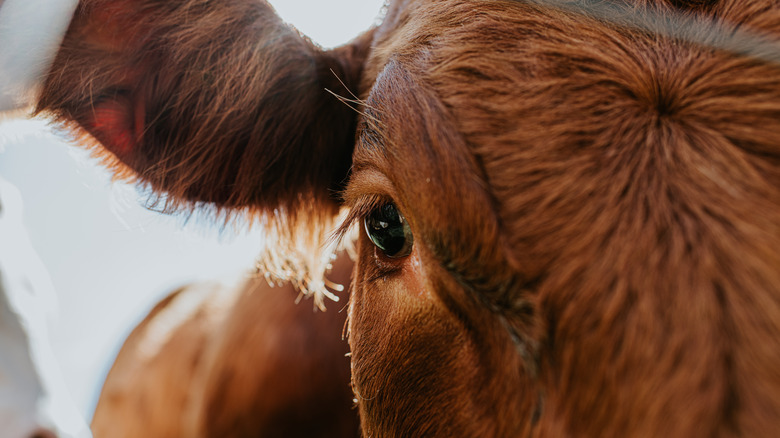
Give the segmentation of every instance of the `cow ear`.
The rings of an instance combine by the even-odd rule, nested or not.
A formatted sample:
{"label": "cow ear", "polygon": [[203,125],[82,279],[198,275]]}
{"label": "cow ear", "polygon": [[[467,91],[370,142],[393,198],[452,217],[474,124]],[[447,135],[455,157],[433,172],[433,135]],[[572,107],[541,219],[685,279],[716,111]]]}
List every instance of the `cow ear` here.
{"label": "cow ear", "polygon": [[209,205],[218,209],[293,210],[312,201],[336,204],[333,197],[348,175],[357,114],[327,91],[344,96],[356,93],[370,38],[369,33],[338,49],[324,52],[281,20],[266,2],[254,0],[211,1],[193,0],[93,0],[80,5],[46,82],[37,109],[56,118],[83,139],[95,139],[118,175],[140,180],[165,198],[169,208]]}
{"label": "cow ear", "polygon": [[82,0],[44,85],[36,110],[57,120],[83,144],[92,142],[97,154],[105,159],[118,177],[135,180],[152,189],[165,204],[156,206],[169,210],[205,208],[235,216],[239,212],[262,213],[277,240],[277,251],[270,251],[264,269],[279,272],[305,289],[316,289],[329,259],[316,251],[339,208],[337,195],[350,170],[357,118],[356,112],[333,96],[358,94],[360,78],[371,40],[371,31],[338,50],[323,51],[282,21],[266,2],[257,0]]}

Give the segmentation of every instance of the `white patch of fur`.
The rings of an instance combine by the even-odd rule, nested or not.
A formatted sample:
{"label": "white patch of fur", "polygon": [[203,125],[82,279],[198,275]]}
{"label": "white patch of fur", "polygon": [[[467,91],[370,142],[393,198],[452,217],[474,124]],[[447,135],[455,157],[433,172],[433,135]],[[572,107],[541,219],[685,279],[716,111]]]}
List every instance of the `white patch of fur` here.
{"label": "white patch of fur", "polygon": [[79,0],[5,0],[0,3],[0,113],[13,111],[18,113],[32,106],[35,102],[44,78],[56,55]]}
{"label": "white patch of fur", "polygon": [[76,437],[83,438],[91,436],[85,423],[77,412],[63,381],[48,340],[47,322],[56,310],[56,297],[45,269],[33,249],[22,223],[22,207],[21,194],[12,186],[0,179],[0,420],[2,437],[29,437],[37,428],[48,428],[64,438]]}

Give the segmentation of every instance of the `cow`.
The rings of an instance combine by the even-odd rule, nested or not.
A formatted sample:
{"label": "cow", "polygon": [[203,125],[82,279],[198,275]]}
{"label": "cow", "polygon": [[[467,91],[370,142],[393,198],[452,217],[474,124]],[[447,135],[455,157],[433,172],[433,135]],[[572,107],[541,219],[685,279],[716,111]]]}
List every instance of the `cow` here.
{"label": "cow", "polygon": [[[355,224],[359,234],[348,319],[352,385],[364,436],[773,436],[780,427],[780,70],[777,64],[780,8],[772,1],[590,0],[390,0],[381,24],[338,49],[322,50],[282,21],[265,1],[253,0],[81,0],[37,98],[34,112],[53,118],[80,143],[92,145],[118,177],[140,182],[170,211],[202,210],[219,219],[259,216],[276,238],[265,255],[266,266],[320,297],[325,294],[323,245]],[[342,225],[336,223],[340,211],[349,211]]]}
{"label": "cow", "polygon": [[23,225],[21,196],[16,188],[5,180],[0,179],[0,423],[2,427],[0,435],[5,438],[92,438],[87,425],[77,411],[62,378],[49,343],[48,322],[56,304],[56,297],[43,265],[32,247]]}
{"label": "cow", "polygon": [[[252,437],[261,436],[297,437],[355,437],[359,435],[359,424],[349,387],[350,373],[347,345],[341,336],[346,320],[346,291],[333,291],[343,304],[315,314],[309,300],[296,301],[299,292],[290,284],[277,287],[262,276],[251,275],[233,284],[218,282],[197,283],[177,289],[157,304],[126,340],[106,378],[92,421],[93,434],[102,438]],[[353,263],[344,255],[333,263],[332,280],[348,285]]]}

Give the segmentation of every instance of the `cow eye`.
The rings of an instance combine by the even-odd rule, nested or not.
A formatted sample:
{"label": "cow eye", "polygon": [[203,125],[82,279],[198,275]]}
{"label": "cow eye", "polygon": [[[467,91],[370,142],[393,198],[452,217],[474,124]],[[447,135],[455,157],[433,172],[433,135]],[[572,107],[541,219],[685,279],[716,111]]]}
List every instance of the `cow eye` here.
{"label": "cow eye", "polygon": [[409,224],[404,217],[398,210],[394,204],[388,203],[373,209],[364,219],[364,223],[366,232],[371,241],[388,257],[393,258],[399,258],[407,256],[411,253],[413,241],[413,238]]}

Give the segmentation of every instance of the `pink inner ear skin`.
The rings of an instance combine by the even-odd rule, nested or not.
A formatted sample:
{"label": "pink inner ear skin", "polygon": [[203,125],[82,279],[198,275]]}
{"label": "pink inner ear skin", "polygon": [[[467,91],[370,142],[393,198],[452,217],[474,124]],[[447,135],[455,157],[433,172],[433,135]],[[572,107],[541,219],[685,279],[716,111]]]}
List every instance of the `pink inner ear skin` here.
{"label": "pink inner ear skin", "polygon": [[[132,132],[135,134],[135,144],[139,144],[143,142],[143,133],[145,129],[145,100],[142,93],[138,93],[140,94],[134,98],[135,102],[134,119],[134,124]],[[131,149],[134,145],[130,145]]]}
{"label": "pink inner ear skin", "polygon": [[95,105],[93,112],[93,119],[89,131],[112,152],[121,158],[127,158],[141,140],[144,127],[144,113],[143,99],[139,97],[133,105],[132,98],[125,96],[117,96],[103,101]]}

